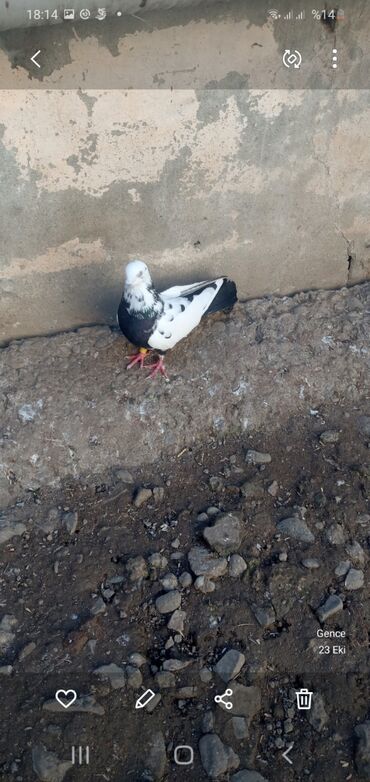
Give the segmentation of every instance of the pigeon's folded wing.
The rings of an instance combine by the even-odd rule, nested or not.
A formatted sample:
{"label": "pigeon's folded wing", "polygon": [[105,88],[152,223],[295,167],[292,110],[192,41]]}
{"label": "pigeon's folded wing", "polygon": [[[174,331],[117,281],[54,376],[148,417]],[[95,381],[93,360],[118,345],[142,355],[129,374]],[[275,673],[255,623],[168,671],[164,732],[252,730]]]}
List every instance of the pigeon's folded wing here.
{"label": "pigeon's folded wing", "polygon": [[179,298],[177,297],[192,295],[206,286],[210,286],[220,282],[220,280],[211,280],[209,281],[203,281],[188,285],[179,286],[174,286],[161,292],[160,295],[163,299],[168,299]]}
{"label": "pigeon's folded wing", "polygon": [[[199,323],[203,315],[207,312],[224,281],[224,277],[214,281],[199,283],[194,286],[189,286],[185,289],[177,286],[160,295],[164,303],[164,311],[157,321],[154,329],[148,341],[151,348],[161,351],[165,351],[174,347],[178,342],[189,334]],[[173,297],[168,296],[169,291],[181,290],[185,292],[181,295]]]}

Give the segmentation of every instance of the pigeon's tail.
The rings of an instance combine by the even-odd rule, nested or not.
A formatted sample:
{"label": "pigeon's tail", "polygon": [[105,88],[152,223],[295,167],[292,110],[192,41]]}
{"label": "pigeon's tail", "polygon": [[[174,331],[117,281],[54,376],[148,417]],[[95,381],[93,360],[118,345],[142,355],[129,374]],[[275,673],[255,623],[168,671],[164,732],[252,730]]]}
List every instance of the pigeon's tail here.
{"label": "pigeon's tail", "polygon": [[225,278],[215,297],[206,311],[206,314],[214,313],[222,310],[231,309],[237,301],[237,295],[236,286],[234,282],[226,278]]}

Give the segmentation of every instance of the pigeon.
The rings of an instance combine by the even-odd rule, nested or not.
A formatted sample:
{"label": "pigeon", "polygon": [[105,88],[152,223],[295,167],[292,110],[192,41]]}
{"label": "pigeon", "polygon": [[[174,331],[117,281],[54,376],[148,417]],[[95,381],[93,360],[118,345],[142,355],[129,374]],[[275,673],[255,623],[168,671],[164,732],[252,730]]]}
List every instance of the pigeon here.
{"label": "pigeon", "polygon": [[159,373],[168,379],[164,363],[164,354],[190,333],[200,322],[205,315],[233,307],[237,300],[236,284],[225,277],[182,286],[174,286],[159,293],[154,287],[147,264],[137,259],[127,264],[124,288],[117,315],[118,324],[126,339],[140,350],[129,359],[128,369],[138,364],[143,368],[147,357],[153,353],[157,354],[157,360],[151,366],[150,379]]}

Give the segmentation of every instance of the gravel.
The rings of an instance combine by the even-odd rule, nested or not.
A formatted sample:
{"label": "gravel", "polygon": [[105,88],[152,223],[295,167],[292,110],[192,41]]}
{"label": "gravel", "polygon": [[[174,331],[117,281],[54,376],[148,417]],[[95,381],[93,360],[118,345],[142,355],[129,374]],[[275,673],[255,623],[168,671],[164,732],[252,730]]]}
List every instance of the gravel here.
{"label": "gravel", "polygon": [[157,611],[161,614],[173,613],[176,609],[180,608],[181,602],[181,593],[177,590],[173,590],[165,593],[156,598],[155,604]]}
{"label": "gravel", "polygon": [[245,655],[239,651],[234,649],[230,649],[223,655],[214,667],[214,672],[226,683],[235,678],[236,678],[245,663]]}
{"label": "gravel", "polygon": [[352,568],[348,572],[344,584],[346,589],[350,591],[358,590],[364,586],[364,571]]}
{"label": "gravel", "polygon": [[139,508],[146,503],[153,497],[153,493],[151,489],[147,488],[141,487],[136,492],[134,496],[133,503],[136,508]]}
{"label": "gravel", "polygon": [[203,536],[212,549],[221,555],[225,556],[238,550],[241,544],[242,536],[242,520],[240,514],[232,513],[220,515],[213,526],[204,528]]}
{"label": "gravel", "polygon": [[314,558],[306,558],[302,560],[302,564],[306,569],[313,570],[318,569],[320,566],[320,562],[318,559]]}
{"label": "gravel", "polygon": [[78,524],[78,514],[75,510],[74,512],[70,512],[63,514],[62,521],[67,530],[70,535],[73,535],[76,531]]}
{"label": "gravel", "polygon": [[39,744],[32,748],[32,763],[33,769],[38,778],[44,782],[62,782],[62,781],[67,773],[73,766],[72,761],[61,761],[55,753],[48,751],[44,745]]}
{"label": "gravel", "polygon": [[326,531],[326,538],[328,542],[332,545],[343,545],[345,542],[345,533],[342,527],[338,524],[334,523]]}
{"label": "gravel", "polygon": [[167,625],[168,629],[180,633],[182,636],[184,632],[184,626],[186,619],[186,612],[185,612],[178,609],[173,612]]}
{"label": "gravel", "polygon": [[100,666],[93,671],[94,675],[96,675],[104,679],[108,679],[113,689],[121,689],[125,687],[126,681],[126,677],[124,669],[114,663],[109,664]]}
{"label": "gravel", "polygon": [[4,544],[14,537],[22,535],[26,531],[26,527],[23,523],[12,521],[0,520],[0,545]]}
{"label": "gravel", "polygon": [[290,517],[280,521],[277,525],[279,532],[285,536],[288,536],[303,543],[313,543],[315,539],[313,534],[303,520],[296,517]]}
{"label": "gravel", "polygon": [[207,576],[215,580],[227,572],[227,566],[228,564],[226,558],[217,557],[214,554],[204,547],[200,546],[195,546],[189,551],[188,556],[189,564],[191,569],[196,576]]}
{"label": "gravel", "polygon": [[158,731],[151,738],[149,747],[146,755],[145,766],[146,770],[152,775],[153,780],[159,782],[164,776],[166,770],[167,762],[165,739],[163,733]]}
{"label": "gravel", "polygon": [[229,567],[228,571],[230,577],[235,578],[240,577],[244,573],[247,568],[247,564],[243,557],[238,554],[232,554],[229,559]]}
{"label": "gravel", "polygon": [[369,780],[370,776],[370,721],[365,722],[356,726],[354,732],[356,740],[355,761],[357,771],[361,779]]}
{"label": "gravel", "polygon": [[254,450],[249,449],[246,454],[245,458],[246,464],[256,465],[260,465],[267,464],[271,462],[271,455],[268,453],[261,452]]}
{"label": "gravel", "polygon": [[324,445],[337,443],[339,440],[340,434],[338,431],[334,430],[327,430],[323,432],[322,432],[320,436],[320,442]]}
{"label": "gravel", "polygon": [[240,770],[239,772],[231,777],[231,782],[267,782],[266,778],[262,776],[259,772],[252,770]]}
{"label": "gravel", "polygon": [[330,595],[326,601],[320,606],[316,612],[317,617],[321,623],[326,621],[330,617],[343,610],[343,603],[340,597],[336,595]]}
{"label": "gravel", "polygon": [[325,707],[324,700],[321,694],[317,693],[313,693],[311,709],[307,711],[306,717],[308,721],[315,730],[320,733],[322,732],[329,722],[329,717],[326,712]]}
{"label": "gravel", "polygon": [[201,737],[199,744],[199,750],[203,767],[207,775],[211,779],[218,779],[227,773],[227,771],[238,767],[240,761],[231,748],[226,746],[216,734],[209,733]]}

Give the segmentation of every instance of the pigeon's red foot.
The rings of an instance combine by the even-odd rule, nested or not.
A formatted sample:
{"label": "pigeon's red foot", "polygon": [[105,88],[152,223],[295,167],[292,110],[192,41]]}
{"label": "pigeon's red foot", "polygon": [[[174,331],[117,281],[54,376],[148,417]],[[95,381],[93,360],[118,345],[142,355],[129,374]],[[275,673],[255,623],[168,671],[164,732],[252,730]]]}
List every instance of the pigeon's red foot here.
{"label": "pigeon's red foot", "polygon": [[152,379],[153,378],[159,373],[167,379],[168,379],[168,377],[164,364],[164,360],[162,355],[160,355],[157,360],[153,365],[151,365],[152,370],[149,376],[148,375],[148,379]]}
{"label": "pigeon's red foot", "polygon": [[134,365],[139,364],[141,369],[144,367],[144,363],[146,358],[148,357],[149,351],[145,348],[140,348],[138,353],[133,355],[130,359],[126,369],[131,369]]}

